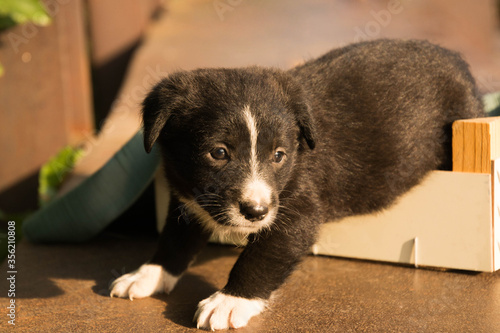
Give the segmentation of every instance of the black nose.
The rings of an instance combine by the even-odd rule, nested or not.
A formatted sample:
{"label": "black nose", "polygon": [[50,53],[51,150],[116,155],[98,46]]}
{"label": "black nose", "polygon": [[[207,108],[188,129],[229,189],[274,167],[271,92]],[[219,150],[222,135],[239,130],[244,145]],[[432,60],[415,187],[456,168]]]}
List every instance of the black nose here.
{"label": "black nose", "polygon": [[255,202],[242,202],[244,203],[240,203],[240,211],[243,216],[248,220],[252,222],[262,220],[267,214],[269,210],[268,206],[266,205],[259,204]]}

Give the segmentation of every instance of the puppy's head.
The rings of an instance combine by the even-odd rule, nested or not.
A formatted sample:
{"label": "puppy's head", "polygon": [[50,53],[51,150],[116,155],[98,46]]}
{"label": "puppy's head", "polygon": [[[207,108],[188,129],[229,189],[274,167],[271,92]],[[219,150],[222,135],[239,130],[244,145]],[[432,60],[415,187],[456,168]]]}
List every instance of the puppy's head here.
{"label": "puppy's head", "polygon": [[271,225],[278,212],[280,194],[292,176],[298,156],[308,149],[313,149],[315,144],[314,125],[302,88],[289,76],[282,71],[254,68],[242,69],[204,69],[173,74],[156,85],[143,103],[144,142],[146,151],[150,151],[157,140],[162,150],[167,176],[176,193],[189,210],[202,218],[207,227],[213,230],[233,231],[247,234],[256,232]]}

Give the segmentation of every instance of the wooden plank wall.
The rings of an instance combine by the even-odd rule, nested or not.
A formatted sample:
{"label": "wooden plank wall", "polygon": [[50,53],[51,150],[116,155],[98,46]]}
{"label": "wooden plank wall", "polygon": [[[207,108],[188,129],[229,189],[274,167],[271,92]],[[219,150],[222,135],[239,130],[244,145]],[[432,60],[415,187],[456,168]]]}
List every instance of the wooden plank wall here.
{"label": "wooden plank wall", "polygon": [[[91,67],[112,66],[114,59],[118,58],[139,39],[159,1],[128,0],[124,2],[120,0],[99,1],[87,0],[63,1],[43,0],[53,20],[52,24],[44,28],[29,24],[15,27],[0,33],[0,59],[5,69],[5,74],[0,81],[0,210],[7,212],[16,212],[35,209],[37,205],[37,180],[39,167],[64,146],[81,142],[94,135],[94,109],[92,91]],[[126,69],[126,63],[111,71],[106,72],[93,81],[102,88],[113,84],[120,87],[122,74]]]}
{"label": "wooden plank wall", "polygon": [[36,202],[36,176],[39,166],[66,144],[79,142],[93,131],[93,123],[90,90],[90,76],[84,27],[83,0],[77,1],[47,2],[47,8],[53,19],[52,24],[44,28],[29,24],[15,27],[0,34],[0,58],[5,69],[5,74],[0,81],[0,209],[9,212],[30,209]]}
{"label": "wooden plank wall", "polygon": [[104,1],[98,0],[87,0],[88,4],[89,33],[92,41],[92,47],[90,51],[92,68],[94,105],[97,127],[100,129],[111,108],[122,83],[130,61],[141,42],[144,31],[152,15],[159,7],[160,0],[108,0]]}

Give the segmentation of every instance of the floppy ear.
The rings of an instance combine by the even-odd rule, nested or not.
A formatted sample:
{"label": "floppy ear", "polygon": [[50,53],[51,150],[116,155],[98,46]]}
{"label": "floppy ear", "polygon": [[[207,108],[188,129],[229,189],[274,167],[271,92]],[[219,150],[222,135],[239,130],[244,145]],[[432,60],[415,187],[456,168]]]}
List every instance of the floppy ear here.
{"label": "floppy ear", "polygon": [[157,140],[161,132],[166,125],[168,120],[174,112],[193,107],[198,99],[196,86],[194,83],[194,77],[192,73],[181,71],[170,75],[156,85],[142,103],[142,113],[144,133],[144,144],[145,150],[149,153]]}
{"label": "floppy ear", "polygon": [[305,140],[310,149],[314,149],[316,144],[316,129],[313,116],[312,115],[310,107],[305,96],[305,93],[301,85],[293,79],[290,75],[284,73],[280,73],[275,76],[282,87],[284,92],[284,97],[289,108],[294,114],[302,136]]}
{"label": "floppy ear", "polygon": [[308,103],[298,95],[292,96],[291,107],[295,115],[300,128],[301,134],[305,139],[310,149],[314,149],[316,145],[316,130],[310,107]]}
{"label": "floppy ear", "polygon": [[151,151],[154,144],[158,138],[161,131],[164,127],[170,115],[169,109],[162,103],[160,83],[151,91],[142,103],[143,129],[144,127],[144,148],[148,153]]}

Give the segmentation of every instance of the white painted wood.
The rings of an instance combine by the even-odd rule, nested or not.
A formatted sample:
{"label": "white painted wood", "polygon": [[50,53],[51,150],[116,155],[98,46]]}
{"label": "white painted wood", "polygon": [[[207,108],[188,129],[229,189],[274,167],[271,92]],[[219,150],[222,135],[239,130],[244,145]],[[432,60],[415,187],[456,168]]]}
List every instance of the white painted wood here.
{"label": "white painted wood", "polygon": [[492,209],[493,221],[493,242],[494,264],[494,270],[500,269],[500,158],[492,162],[493,196],[493,205]]}
{"label": "white painted wood", "polygon": [[[491,179],[489,174],[481,174],[434,171],[423,182],[405,195],[390,209],[377,214],[353,217],[323,225],[318,243],[313,247],[313,253],[336,256],[411,264],[415,264],[415,258],[419,258],[417,265],[478,271],[494,271],[493,263],[491,203]],[[418,238],[418,247],[414,248],[415,238]]]}

